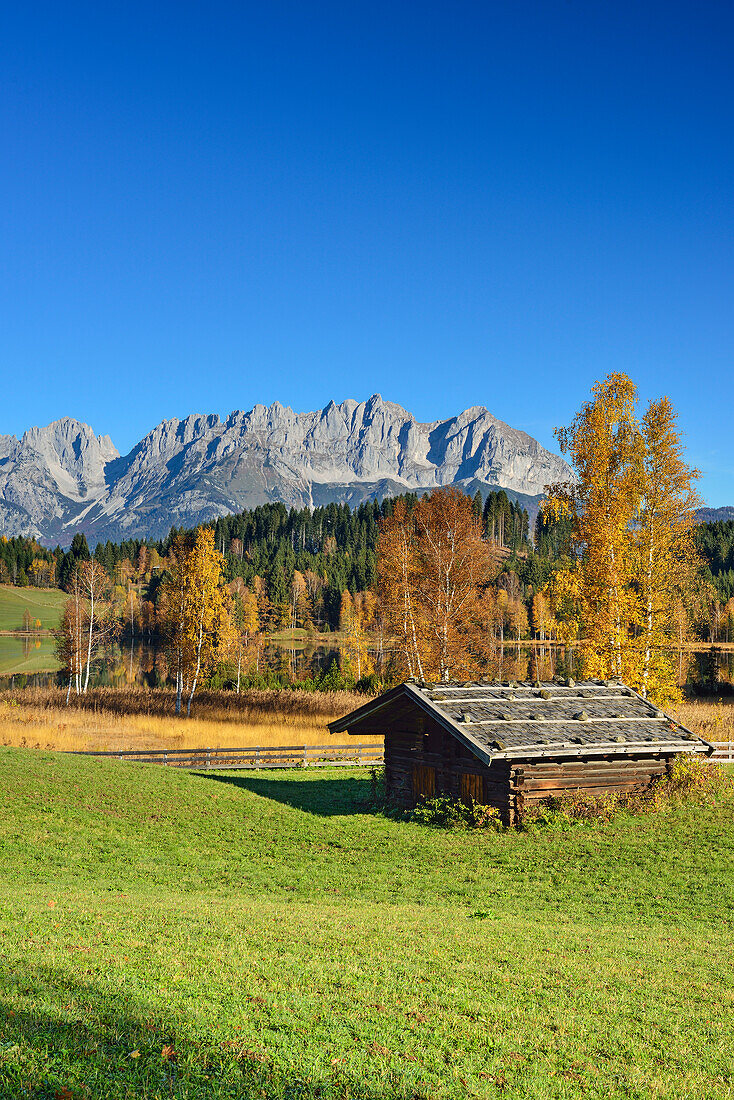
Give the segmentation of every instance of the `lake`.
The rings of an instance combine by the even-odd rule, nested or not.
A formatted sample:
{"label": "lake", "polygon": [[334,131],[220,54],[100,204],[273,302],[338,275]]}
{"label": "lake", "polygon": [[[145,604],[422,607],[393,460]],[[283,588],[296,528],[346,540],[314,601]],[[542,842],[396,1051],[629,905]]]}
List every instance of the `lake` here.
{"label": "lake", "polygon": [[[162,648],[138,642],[110,647],[94,664],[90,683],[94,686],[159,686],[169,682],[166,656]],[[46,636],[6,636],[0,636],[0,688],[32,686],[48,686],[60,683],[53,638]],[[577,671],[574,650],[558,646],[507,645],[498,647],[487,673],[490,678],[518,680],[552,679],[556,675],[575,675]],[[306,675],[316,676],[330,667],[332,662],[343,660],[337,639],[333,644],[324,643],[323,636],[315,641],[304,637],[294,642],[281,640],[271,641],[262,646],[259,667],[261,672],[272,671],[296,678]],[[734,684],[734,651],[707,649],[676,653],[680,684],[711,690]]]}

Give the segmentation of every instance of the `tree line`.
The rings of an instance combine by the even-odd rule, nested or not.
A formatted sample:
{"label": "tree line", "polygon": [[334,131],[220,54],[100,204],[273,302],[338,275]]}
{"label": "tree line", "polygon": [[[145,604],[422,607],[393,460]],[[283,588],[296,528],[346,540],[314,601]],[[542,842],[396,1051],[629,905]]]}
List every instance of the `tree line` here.
{"label": "tree line", "polygon": [[56,583],[70,593],[59,635],[59,654],[69,674],[69,691],[85,692],[93,653],[114,634],[156,639],[164,645],[168,671],[177,684],[177,711],[186,697],[188,711],[197,684],[218,666],[238,689],[258,669],[263,638],[287,627],[317,632],[339,630],[345,666],[352,680],[469,677],[501,669],[505,641],[577,642],[586,674],[619,677],[658,699],[675,692],[670,651],[696,633],[714,640],[734,634],[734,600],[722,602],[716,581],[731,574],[734,523],[696,525],[695,471],[686,466],[672,408],[665,397],[637,416],[635,386],[625,375],[613,374],[597,385],[569,428],[558,430],[559,443],[577,475],[574,483],[550,487],[530,540],[527,512],[500,491],[470,498],[454,488],[363,504],[355,509],[335,504],[312,510],[268,504],[191,531],[172,530],[166,540],[99,543],[92,555],[83,534],[76,534],[68,551],[46,551],[32,540],[0,539],[0,570],[17,583]]}

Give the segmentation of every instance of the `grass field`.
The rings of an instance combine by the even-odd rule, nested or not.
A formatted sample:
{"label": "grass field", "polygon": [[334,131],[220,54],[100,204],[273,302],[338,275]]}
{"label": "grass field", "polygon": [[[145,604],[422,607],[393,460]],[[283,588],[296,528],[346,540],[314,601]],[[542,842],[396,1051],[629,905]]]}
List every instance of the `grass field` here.
{"label": "grass field", "polygon": [[40,619],[42,630],[52,630],[57,626],[61,609],[69,595],[58,589],[49,589],[29,587],[21,588],[0,584],[0,632],[19,631],[23,629],[24,612],[28,610],[34,619]]}
{"label": "grass field", "polygon": [[[247,691],[238,696],[232,692],[201,692],[196,696],[191,719],[175,718],[173,692],[169,689],[150,690],[141,688],[111,689],[93,689],[79,700],[72,694],[70,707],[65,707],[65,689],[28,689],[0,692],[0,745],[65,750],[100,750],[203,748],[329,744],[334,739],[327,729],[328,722],[365,703],[365,696],[347,692],[313,693],[298,691]],[[710,741],[734,741],[734,696],[716,700],[694,700],[681,703],[675,711],[682,723]],[[336,740],[344,744],[348,739],[343,733]],[[363,738],[359,740],[380,742],[379,738]]]}
{"label": "grass field", "polygon": [[203,776],[5,748],[0,757],[0,1096],[40,1098],[271,1098],[339,1100],[458,1098],[726,1098],[734,1093],[734,975],[731,956],[734,873],[732,802],[674,808],[643,818],[620,817],[610,826],[508,834],[445,832],[384,818],[369,809],[370,778],[344,771]]}
{"label": "grass field", "polygon": [[[0,692],[0,745],[65,750],[98,750],[212,748],[348,743],[347,735],[331,736],[327,723],[366,702],[365,696],[347,692],[320,693],[297,691],[248,691],[243,693],[203,691],[195,697],[191,719],[174,716],[174,693],[169,689],[91,689],[86,697],[71,696],[72,705],[65,707],[66,690],[60,689],[28,689]],[[360,742],[381,742],[381,738],[360,737]]]}

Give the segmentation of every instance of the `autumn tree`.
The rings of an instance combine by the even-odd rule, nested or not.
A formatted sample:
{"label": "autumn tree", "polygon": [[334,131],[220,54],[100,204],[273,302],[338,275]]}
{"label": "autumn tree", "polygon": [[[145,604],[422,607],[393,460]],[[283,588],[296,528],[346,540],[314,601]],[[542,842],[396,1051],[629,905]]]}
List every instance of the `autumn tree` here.
{"label": "autumn tree", "polygon": [[260,625],[257,602],[254,595],[238,576],[230,583],[229,588],[232,598],[231,617],[232,621],[231,644],[237,669],[236,684],[236,693],[240,693],[242,667],[249,656],[252,643],[256,640]]}
{"label": "autumn tree", "polygon": [[698,584],[699,564],[693,541],[694,512],[700,503],[691,486],[697,472],[686,465],[673,410],[667,398],[651,403],[641,422],[636,417],[637,388],[625,374],[612,374],[592,388],[593,400],[585,403],[569,428],[556,430],[557,438],[577,477],[573,483],[549,487],[545,511],[552,519],[567,518],[571,527],[572,563],[553,574],[546,588],[559,640],[581,639],[585,675],[620,679],[660,701],[677,695],[673,663],[666,651],[680,631],[679,605],[691,605]]}
{"label": "autumn tree", "polygon": [[378,570],[381,598],[397,638],[398,672],[442,680],[474,674],[482,666],[484,637],[481,597],[495,570],[494,558],[470,499],[454,488],[437,490],[420,499],[412,511],[397,506],[389,520],[384,522],[378,546]]}
{"label": "autumn tree", "polygon": [[416,601],[418,564],[414,518],[403,499],[397,501],[391,513],[382,520],[377,550],[377,564],[379,593],[388,632],[394,637],[394,662],[396,674],[405,677],[424,676],[420,639],[419,610]]}
{"label": "autumn tree", "polygon": [[92,658],[104,642],[110,640],[115,633],[116,627],[107,597],[109,593],[110,580],[102,565],[94,558],[78,561],[74,569],[78,574],[84,602],[86,622],[85,626],[86,646],[84,681],[82,693],[87,694]]}
{"label": "autumn tree", "polygon": [[349,667],[357,680],[373,671],[373,667],[369,657],[369,639],[364,627],[364,612],[362,599],[353,598],[347,589],[342,595],[340,614],[340,627],[343,637],[342,647],[346,663]]}
{"label": "autumn tree", "polygon": [[77,696],[81,693],[82,685],[84,641],[84,615],[83,596],[80,571],[75,568],[71,574],[68,587],[69,598],[64,605],[58,626],[55,631],[55,641],[56,653],[62,668],[68,671],[68,686],[65,705],[69,705],[72,687],[74,684]]}
{"label": "autumn tree", "polygon": [[635,600],[632,585],[632,556],[630,552],[630,532],[638,503],[640,459],[640,435],[635,417],[636,389],[631,380],[624,374],[612,374],[592,388],[593,400],[584,404],[569,428],[558,429],[556,433],[562,453],[567,457],[577,479],[567,485],[550,487],[546,510],[554,518],[568,516],[572,519],[573,547],[579,560],[581,611],[584,627],[586,670],[589,676],[629,678],[631,649],[630,625],[633,619]]}
{"label": "autumn tree", "polygon": [[77,560],[71,572],[67,585],[70,598],[63,608],[60,623],[55,633],[57,654],[62,665],[69,673],[67,705],[73,683],[77,694],[86,694],[89,684],[92,661],[102,645],[115,637],[116,623],[111,611],[108,596],[110,583],[107,574],[99,562],[92,558]]}
{"label": "autumn tree", "polygon": [[640,631],[638,645],[641,663],[640,690],[644,697],[650,694],[659,699],[669,696],[675,680],[671,643],[680,629],[675,604],[695,589],[700,563],[694,540],[696,510],[703,504],[691,485],[699,472],[689,467],[684,460],[682,442],[676,426],[676,415],[668,398],[664,397],[650,405],[642,420],[641,429],[643,452],[639,506],[633,530],[636,584],[640,601]]}
{"label": "autumn tree", "polygon": [[195,691],[200,678],[224,655],[231,644],[231,625],[226,588],[223,578],[223,557],[216,547],[213,528],[199,527],[191,537],[179,536],[173,542],[170,568],[163,583],[162,601],[168,642],[176,672],[176,714],[180,714],[184,687],[188,690],[187,713],[189,717]]}

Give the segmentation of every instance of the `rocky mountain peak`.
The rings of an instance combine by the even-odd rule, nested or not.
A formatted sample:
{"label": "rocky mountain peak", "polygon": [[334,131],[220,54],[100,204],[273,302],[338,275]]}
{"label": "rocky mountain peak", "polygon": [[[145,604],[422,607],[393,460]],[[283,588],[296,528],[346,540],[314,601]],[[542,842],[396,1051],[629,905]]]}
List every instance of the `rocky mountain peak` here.
{"label": "rocky mountain peak", "polygon": [[69,417],[26,432],[19,444],[15,437],[0,437],[0,529],[23,526],[48,542],[69,543],[76,530],[83,530],[90,540],[139,536],[162,537],[173,526],[191,525],[273,500],[300,507],[333,501],[355,503],[407,491],[423,491],[441,485],[458,485],[471,490],[503,487],[509,494],[536,498],[548,483],[569,477],[567,464],[528,436],[496,419],[481,405],[444,420],[421,424],[409,411],[374,394],[365,401],[330,402],[320,411],[299,413],[275,400],[270,406],[256,405],[249,412],[233,411],[222,421],[217,415],[196,414],[159,423],[122,459],[108,436],[97,436],[89,426]]}

